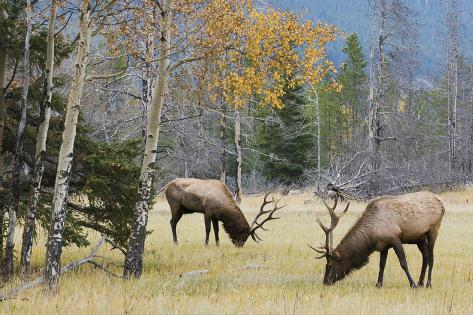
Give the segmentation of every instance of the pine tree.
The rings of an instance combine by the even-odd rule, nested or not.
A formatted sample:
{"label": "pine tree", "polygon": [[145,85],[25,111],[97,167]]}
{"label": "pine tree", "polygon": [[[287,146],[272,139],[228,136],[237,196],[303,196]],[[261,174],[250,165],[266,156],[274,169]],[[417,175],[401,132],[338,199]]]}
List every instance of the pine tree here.
{"label": "pine tree", "polygon": [[[262,156],[263,168],[263,174],[270,179],[275,179],[282,183],[288,184],[297,182],[304,171],[310,164],[309,154],[312,149],[313,142],[311,130],[308,125],[308,120],[305,114],[305,107],[307,102],[303,93],[303,88],[299,87],[288,89],[283,99],[284,108],[280,110],[275,110],[273,116],[262,125],[257,128],[257,140],[259,149],[266,154]],[[267,111],[271,109],[260,109],[260,114],[262,110]]]}
{"label": "pine tree", "polygon": [[367,65],[359,39],[355,32],[347,37],[346,44],[342,51],[346,54],[346,61],[342,64],[340,73],[336,79],[343,87],[341,93],[334,94],[337,107],[336,120],[336,125],[337,139],[339,142],[339,151],[344,152],[350,149],[346,145],[364,134],[361,126],[365,116],[364,110],[366,106],[367,91],[366,86],[367,81],[366,68]]}

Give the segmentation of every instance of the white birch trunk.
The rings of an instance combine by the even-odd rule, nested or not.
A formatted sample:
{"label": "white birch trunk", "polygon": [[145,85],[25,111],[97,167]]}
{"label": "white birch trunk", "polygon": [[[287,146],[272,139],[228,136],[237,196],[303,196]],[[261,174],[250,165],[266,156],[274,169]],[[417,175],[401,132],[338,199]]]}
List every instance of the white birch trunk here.
{"label": "white birch trunk", "polygon": [[39,201],[41,183],[44,170],[44,156],[46,152],[46,144],[51,112],[51,104],[53,89],[54,46],[55,25],[57,5],[57,0],[52,0],[50,11],[47,44],[46,68],[45,96],[41,105],[40,114],[40,125],[38,129],[36,140],[35,162],[32,177],[29,206],[27,210],[23,234],[21,256],[21,262],[20,264],[22,273],[27,273],[29,269],[35,228],[35,217]]}
{"label": "white birch trunk", "polygon": [[237,161],[236,182],[235,199],[238,204],[240,204],[241,200],[242,191],[241,184],[241,173],[242,163],[241,140],[241,127],[240,110],[236,110],[235,123],[235,147],[237,155]]}
{"label": "white birch trunk", "polygon": [[60,269],[60,260],[62,249],[63,237],[68,191],[68,182],[73,160],[73,151],[76,134],[76,130],[79,113],[79,109],[84,82],[91,35],[91,13],[88,8],[90,0],[83,0],[80,7],[79,28],[79,39],[76,58],[73,71],[73,78],[68,99],[64,128],[61,146],[58,159],[58,165],[55,184],[51,224],[48,236],[45,269],[45,279],[50,289],[55,290],[58,282]]}
{"label": "white birch trunk", "polygon": [[158,77],[154,84],[148,114],[145,147],[141,170],[138,193],[138,201],[136,205],[130,235],[128,242],[128,248],[125,260],[123,276],[126,280],[134,277],[138,278],[142,275],[144,246],[146,237],[146,229],[148,218],[149,199],[153,180],[153,167],[156,160],[156,156],[160,125],[161,110],[165,96],[165,91],[169,75],[170,34],[171,18],[170,16],[171,0],[164,0],[162,4],[163,10],[159,16],[161,28],[161,36],[159,48],[159,60],[157,70]]}
{"label": "white birch trunk", "polygon": [[20,119],[18,123],[16,145],[15,152],[12,163],[13,172],[12,181],[13,204],[9,208],[9,222],[5,254],[4,279],[9,279],[13,276],[14,270],[14,239],[16,223],[16,216],[20,209],[21,205],[20,201],[21,187],[21,171],[22,167],[21,158],[23,147],[24,130],[26,126],[27,116],[28,90],[29,91],[30,64],[29,60],[30,52],[31,22],[31,5],[30,0],[26,0],[25,12],[25,16],[27,28],[25,37],[23,65],[24,69],[23,90],[20,111]]}

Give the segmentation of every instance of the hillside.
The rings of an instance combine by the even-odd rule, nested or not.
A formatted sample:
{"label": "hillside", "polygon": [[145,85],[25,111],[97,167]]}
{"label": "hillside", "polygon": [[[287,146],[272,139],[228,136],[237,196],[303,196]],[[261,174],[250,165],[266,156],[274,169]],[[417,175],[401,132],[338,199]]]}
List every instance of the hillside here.
{"label": "hillside", "polygon": [[[360,37],[365,50],[365,55],[369,49],[370,22],[369,24],[369,0],[313,0],[309,1],[299,0],[267,0],[268,3],[278,8],[290,10],[295,12],[302,13],[307,17],[315,21],[324,21],[338,26],[344,31],[348,33],[356,32]],[[430,74],[438,74],[442,69],[443,48],[442,1],[438,0],[411,0],[407,1],[418,14],[419,24],[420,24],[419,53],[420,66],[418,74],[421,76],[427,76]],[[472,27],[471,18],[473,11],[473,1],[461,1],[462,12],[463,40],[462,44],[466,57],[471,57],[469,53],[473,47],[473,34],[467,30]],[[331,51],[331,56],[338,64],[343,58],[340,48],[342,44],[340,40]]]}

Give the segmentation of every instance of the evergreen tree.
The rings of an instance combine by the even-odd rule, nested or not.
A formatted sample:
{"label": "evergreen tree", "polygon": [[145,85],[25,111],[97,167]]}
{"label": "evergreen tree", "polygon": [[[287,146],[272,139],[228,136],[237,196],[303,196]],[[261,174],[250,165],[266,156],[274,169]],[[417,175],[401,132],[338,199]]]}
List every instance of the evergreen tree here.
{"label": "evergreen tree", "polygon": [[338,153],[344,153],[350,150],[348,144],[355,140],[365,137],[362,124],[366,114],[365,110],[366,106],[367,92],[367,80],[366,67],[367,65],[359,39],[355,32],[347,37],[346,44],[342,51],[346,54],[346,61],[342,64],[337,80],[343,87],[341,93],[332,92],[335,103],[328,105],[336,106],[335,119],[334,123],[336,127],[335,130]]}
{"label": "evergreen tree", "polygon": [[[305,107],[307,103],[301,86],[292,89],[288,88],[283,99],[284,108],[279,110],[275,110],[273,115],[267,116],[265,123],[257,127],[257,140],[259,149],[266,154],[261,157],[263,164],[263,174],[267,177],[286,184],[295,183],[308,167],[310,163],[309,154],[312,149],[313,141],[311,131],[308,125],[308,120],[305,114]],[[265,108],[260,110],[260,114],[264,115],[263,111],[270,111],[271,109]]]}

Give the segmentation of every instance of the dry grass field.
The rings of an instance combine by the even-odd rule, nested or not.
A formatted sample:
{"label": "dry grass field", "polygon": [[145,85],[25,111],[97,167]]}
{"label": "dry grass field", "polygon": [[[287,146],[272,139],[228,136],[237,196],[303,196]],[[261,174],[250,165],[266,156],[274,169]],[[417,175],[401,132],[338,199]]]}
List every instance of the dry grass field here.
{"label": "dry grass field", "polygon": [[[235,249],[221,228],[221,247],[216,247],[211,233],[211,245],[206,249],[203,244],[205,234],[203,215],[197,214],[184,216],[178,225],[179,246],[173,246],[169,221],[170,215],[167,203],[159,198],[151,213],[149,225],[154,232],[147,238],[144,276],[138,281],[124,282],[88,265],[61,277],[60,293],[56,296],[47,296],[41,288],[24,292],[16,299],[0,302],[0,314],[237,314],[448,314],[473,314],[473,190],[441,194],[447,208],[435,249],[436,257],[432,289],[411,289],[393,251],[389,255],[383,289],[374,288],[377,277],[379,253],[373,254],[368,265],[335,285],[327,288],[322,285],[324,261],[314,260],[314,252],[307,247],[308,243],[318,245],[323,239],[323,234],[314,221],[317,214],[328,220],[326,209],[307,193],[285,197],[284,202],[289,205],[281,211],[282,219],[268,223],[269,232],[260,232],[264,242],[257,246],[251,239],[243,248]],[[335,232],[336,241],[340,239],[359,216],[364,204],[353,204]],[[422,258],[415,245],[407,245],[406,250],[410,271],[418,278]],[[242,208],[248,219],[252,220],[261,200],[261,196],[251,196],[243,199]],[[63,253],[63,263],[88,255],[89,249],[68,248]],[[35,248],[33,264],[39,274],[43,262],[43,250]],[[122,263],[122,258],[117,251],[102,250],[101,255],[109,257],[115,262]],[[180,278],[181,273],[208,268],[209,274]],[[90,235],[92,241],[98,235]]]}

